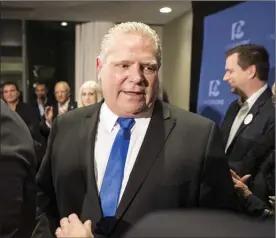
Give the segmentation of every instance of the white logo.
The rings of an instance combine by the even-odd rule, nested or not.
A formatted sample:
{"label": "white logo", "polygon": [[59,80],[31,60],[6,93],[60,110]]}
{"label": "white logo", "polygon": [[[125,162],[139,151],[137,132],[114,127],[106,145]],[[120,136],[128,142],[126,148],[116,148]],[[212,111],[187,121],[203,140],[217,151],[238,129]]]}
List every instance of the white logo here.
{"label": "white logo", "polygon": [[240,39],[244,36],[244,33],[243,28],[245,24],[245,21],[241,20],[237,21],[232,24],[232,27],[231,40]]}
{"label": "white logo", "polygon": [[209,94],[208,92],[209,97],[218,97],[220,94],[220,92],[218,88],[221,83],[219,80],[211,80],[209,83]]}

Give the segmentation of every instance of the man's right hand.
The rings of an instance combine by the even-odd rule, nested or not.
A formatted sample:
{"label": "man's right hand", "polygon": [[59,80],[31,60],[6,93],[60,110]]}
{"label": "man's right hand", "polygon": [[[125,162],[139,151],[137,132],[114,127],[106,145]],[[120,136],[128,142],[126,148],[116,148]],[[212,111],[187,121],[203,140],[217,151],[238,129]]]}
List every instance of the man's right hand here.
{"label": "man's right hand", "polygon": [[49,121],[47,122],[52,123],[53,117],[53,107],[49,106],[48,105],[45,109],[45,117],[46,121]]}

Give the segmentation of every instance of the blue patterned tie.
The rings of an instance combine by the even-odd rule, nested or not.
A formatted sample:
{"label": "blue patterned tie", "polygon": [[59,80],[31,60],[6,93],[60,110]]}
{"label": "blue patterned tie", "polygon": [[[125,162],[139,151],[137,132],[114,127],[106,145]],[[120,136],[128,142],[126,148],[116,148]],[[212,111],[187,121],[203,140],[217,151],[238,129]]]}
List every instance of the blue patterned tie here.
{"label": "blue patterned tie", "polygon": [[136,121],[132,118],[118,118],[117,122],[118,122],[120,126],[120,130],[117,134],[112,147],[107,166],[105,172],[102,185],[100,192],[101,205],[104,217],[116,216],[115,215],[119,199],[122,182],[123,180],[125,163],[127,155],[131,133],[131,129]]}

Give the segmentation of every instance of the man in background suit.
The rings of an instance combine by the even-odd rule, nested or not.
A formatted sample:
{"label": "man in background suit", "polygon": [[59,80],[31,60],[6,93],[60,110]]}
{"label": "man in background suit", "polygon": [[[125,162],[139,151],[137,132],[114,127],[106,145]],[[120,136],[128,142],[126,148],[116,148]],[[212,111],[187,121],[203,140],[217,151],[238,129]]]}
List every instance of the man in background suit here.
{"label": "man in background suit", "polygon": [[21,93],[17,84],[13,82],[5,82],[3,85],[3,98],[4,100],[10,108],[16,112],[23,120],[26,124],[30,131],[34,142],[37,161],[37,165],[39,168],[40,163],[42,160],[44,156],[46,149],[46,144],[45,140],[41,134],[39,124],[39,120],[40,116],[32,106],[20,100],[20,95]]}
{"label": "man in background suit", "polygon": [[[57,118],[53,124],[49,140],[48,149],[37,178],[39,192],[38,201],[41,219],[45,219],[40,230],[40,234],[34,234],[34,237],[56,230],[58,237],[62,236],[62,232],[67,232],[70,221],[69,215],[75,213],[81,221],[92,220],[94,236],[121,237],[132,225],[149,212],[167,209],[183,209],[191,207],[202,207],[214,209],[224,209],[237,210],[236,198],[228,164],[224,154],[222,141],[217,127],[212,121],[157,100],[159,88],[158,71],[161,65],[161,48],[157,34],[148,26],[142,23],[130,22],[116,25],[103,38],[100,56],[97,60],[98,73],[105,101],[100,103],[74,110]],[[73,234],[66,233],[66,238]]]}
{"label": "man in background suit", "polygon": [[76,108],[77,108],[77,103],[70,99],[70,88],[67,82],[63,81],[60,81],[56,83],[55,88],[55,97],[57,102],[47,106],[45,109],[45,119],[41,127],[42,134],[47,138],[48,138],[50,132],[51,126],[55,118],[67,112]]}
{"label": "man in background suit", "polygon": [[36,187],[35,183],[36,169],[36,161],[34,153],[34,144],[30,133],[26,125],[17,113],[13,111],[5,102],[1,100],[1,115],[0,119],[1,123],[1,140],[0,173],[0,238],[30,238],[34,227],[34,223],[36,204]]}
{"label": "man in background suit", "polygon": [[45,119],[45,110],[47,106],[52,106],[53,102],[51,100],[48,96],[48,91],[45,83],[37,82],[35,86],[35,98],[32,102],[33,107],[36,109],[36,113],[38,114],[41,121],[44,121]]}
{"label": "man in background suit", "polygon": [[[267,50],[262,46],[249,44],[235,47],[226,52],[226,72],[224,79],[231,86],[231,92],[239,95],[240,99],[233,102],[228,109],[221,127],[222,134],[226,145],[225,150],[230,167],[241,177],[250,174],[252,175],[249,182],[249,187],[253,194],[258,190],[263,190],[266,185],[257,178],[261,171],[259,166],[267,157],[270,152],[274,150],[275,146],[275,108],[272,99],[272,93],[267,84],[269,69],[269,56]],[[260,194],[259,198],[268,197],[267,193]],[[255,148],[260,148],[258,152],[253,152]],[[265,142],[263,144],[263,137]]]}

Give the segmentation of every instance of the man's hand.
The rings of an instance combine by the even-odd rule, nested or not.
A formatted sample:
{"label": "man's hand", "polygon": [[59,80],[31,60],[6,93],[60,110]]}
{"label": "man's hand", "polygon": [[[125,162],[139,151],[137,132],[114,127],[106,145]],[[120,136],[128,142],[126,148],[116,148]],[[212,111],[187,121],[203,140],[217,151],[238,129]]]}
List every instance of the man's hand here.
{"label": "man's hand", "polygon": [[48,105],[45,109],[45,117],[46,121],[49,121],[47,122],[52,123],[53,115],[53,107],[49,106]]}
{"label": "man's hand", "polygon": [[246,175],[241,178],[241,177],[236,174],[233,170],[230,170],[232,177],[233,183],[234,181],[234,186],[238,194],[242,196],[246,197],[252,194],[252,193],[248,188],[246,184],[251,175]]}
{"label": "man's hand", "polygon": [[269,202],[273,209],[275,210],[275,196],[269,196]]}
{"label": "man's hand", "polygon": [[68,218],[66,217],[60,220],[60,226],[56,231],[56,237],[59,238],[64,238],[62,237],[71,238],[93,238],[92,232],[91,230],[92,222],[89,220],[87,220],[84,224],[81,222],[76,214],[71,214]]}

